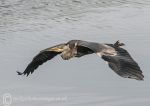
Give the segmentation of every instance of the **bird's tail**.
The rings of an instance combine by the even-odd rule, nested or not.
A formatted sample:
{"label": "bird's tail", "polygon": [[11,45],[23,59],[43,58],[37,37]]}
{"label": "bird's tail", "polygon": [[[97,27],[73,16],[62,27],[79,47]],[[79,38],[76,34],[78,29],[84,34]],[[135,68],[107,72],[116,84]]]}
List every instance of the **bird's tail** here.
{"label": "bird's tail", "polygon": [[18,71],[17,72],[18,75],[23,75],[23,73]]}

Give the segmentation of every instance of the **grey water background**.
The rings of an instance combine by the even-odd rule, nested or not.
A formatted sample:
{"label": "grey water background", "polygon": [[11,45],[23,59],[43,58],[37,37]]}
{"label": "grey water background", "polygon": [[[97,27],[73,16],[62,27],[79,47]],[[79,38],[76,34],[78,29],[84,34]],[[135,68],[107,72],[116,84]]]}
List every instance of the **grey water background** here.
{"label": "grey water background", "polygon": [[[3,106],[3,95],[6,93],[10,93],[13,99],[11,106],[42,106],[40,105],[49,106],[126,106],[150,106],[150,72],[149,67],[150,63],[149,59],[150,43],[150,0],[0,0],[0,106]],[[90,55],[77,59],[75,58],[68,61],[63,61],[59,56],[39,67],[33,74],[28,77],[20,76],[16,75],[16,71],[23,71],[35,55],[41,50],[59,43],[66,42],[72,39],[79,39],[104,43],[113,43],[118,39],[126,44],[124,48],[128,50],[132,56],[138,63],[143,71],[144,77],[145,75],[144,81],[138,81],[129,79],[125,79],[118,76],[110,69],[108,67],[102,59],[95,55]],[[34,97],[39,98],[39,100],[28,100],[29,97]],[[51,98],[52,101],[40,100],[40,98]],[[65,98],[65,100],[59,100],[59,98]]]}

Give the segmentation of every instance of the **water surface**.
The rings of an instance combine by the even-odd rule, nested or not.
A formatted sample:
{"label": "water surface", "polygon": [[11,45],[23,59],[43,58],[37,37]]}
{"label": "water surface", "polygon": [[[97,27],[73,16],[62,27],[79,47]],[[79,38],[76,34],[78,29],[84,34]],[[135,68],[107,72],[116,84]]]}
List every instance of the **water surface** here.
{"label": "water surface", "polygon": [[[149,62],[150,30],[150,1],[148,0],[90,0],[36,0],[0,0],[0,58],[1,56],[0,65],[0,104],[3,105],[2,100],[3,94],[8,93],[13,97],[13,101],[12,106],[31,106],[35,105],[39,106],[43,105],[47,106],[51,105],[56,106],[100,106],[98,105],[107,106],[149,106],[150,104],[150,84],[149,86],[150,79]],[[79,59],[74,58],[68,61],[63,61],[59,56],[48,62],[37,69],[34,74],[29,76],[30,77],[17,76],[16,71],[23,71],[35,55],[41,50],[59,43],[65,42],[72,39],[79,39],[104,43],[113,43],[118,39],[125,43],[125,47],[135,59],[138,63],[143,71],[145,77],[144,81],[135,81],[137,80],[124,79],[116,75],[107,65],[104,61],[95,55],[86,56]],[[26,98],[34,98],[32,97],[40,98],[47,98],[52,99],[51,101],[43,100],[29,100]],[[17,98],[22,98],[24,100],[17,100]]]}

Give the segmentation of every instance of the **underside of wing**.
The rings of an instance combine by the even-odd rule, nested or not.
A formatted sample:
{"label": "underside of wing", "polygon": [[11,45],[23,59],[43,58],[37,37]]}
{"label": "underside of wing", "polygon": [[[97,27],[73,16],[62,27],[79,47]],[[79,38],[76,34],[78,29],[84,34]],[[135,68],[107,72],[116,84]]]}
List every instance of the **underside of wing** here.
{"label": "underside of wing", "polygon": [[109,56],[103,55],[102,58],[106,61],[107,61],[110,68],[116,73],[120,76],[125,78],[129,78],[139,80],[143,80],[144,77],[140,68],[138,64],[134,61],[130,55],[125,49],[121,48],[116,48],[117,52],[118,52],[116,56]]}
{"label": "underside of wing", "polygon": [[99,51],[100,51],[100,46],[102,46],[98,43],[92,42],[82,41],[78,41],[77,48],[77,53],[75,57],[79,57],[90,54],[95,53]]}
{"label": "underside of wing", "polygon": [[77,55],[76,53],[75,57],[82,57],[82,56],[94,53],[94,51],[87,47],[81,46],[77,46]]}
{"label": "underside of wing", "polygon": [[102,45],[102,44],[97,43],[93,42],[81,41],[78,42],[78,47],[83,47],[88,49],[94,52],[94,53],[99,52],[101,51]]}
{"label": "underside of wing", "polygon": [[65,46],[63,44],[62,45],[58,45],[50,48],[48,48],[42,51],[37,55],[35,56],[31,62],[27,67],[23,73],[19,72],[18,73],[17,71],[18,75],[23,75],[21,74],[26,75],[28,76],[31,72],[31,75],[34,71],[36,69],[41,65],[47,61],[52,59],[53,58],[57,55],[61,53],[62,51],[61,47],[62,48],[61,46]]}

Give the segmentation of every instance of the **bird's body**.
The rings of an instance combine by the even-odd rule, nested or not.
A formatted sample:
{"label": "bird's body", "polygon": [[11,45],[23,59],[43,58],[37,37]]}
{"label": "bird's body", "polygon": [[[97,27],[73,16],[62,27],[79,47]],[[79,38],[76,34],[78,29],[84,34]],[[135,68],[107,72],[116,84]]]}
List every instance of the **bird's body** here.
{"label": "bird's body", "polygon": [[34,57],[32,61],[27,67],[23,73],[19,72],[18,71],[19,76],[23,74],[28,76],[29,74],[34,72],[34,70],[38,68],[38,66],[49,60],[50,60],[57,55],[60,54],[63,60],[68,60],[74,57],[82,57],[82,56],[95,53],[108,63],[109,67],[116,73],[120,76],[124,77],[125,78],[129,78],[139,80],[143,80],[144,77],[140,68],[137,63],[133,60],[129,53],[124,49],[120,47],[124,45],[125,44],[121,43],[118,41],[114,44],[110,44],[100,43],[90,42],[79,40],[71,40],[71,41],[48,48],[41,51],[38,55]]}

